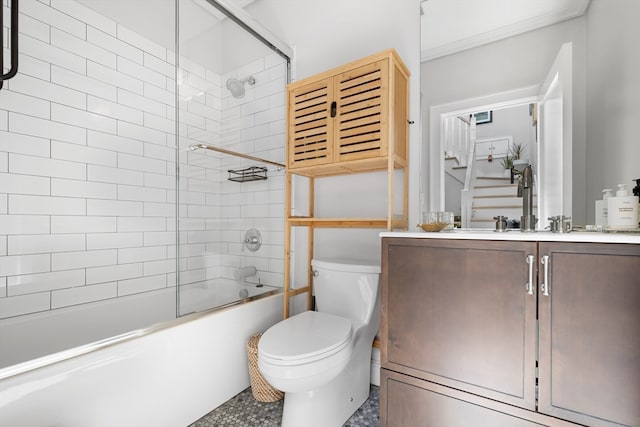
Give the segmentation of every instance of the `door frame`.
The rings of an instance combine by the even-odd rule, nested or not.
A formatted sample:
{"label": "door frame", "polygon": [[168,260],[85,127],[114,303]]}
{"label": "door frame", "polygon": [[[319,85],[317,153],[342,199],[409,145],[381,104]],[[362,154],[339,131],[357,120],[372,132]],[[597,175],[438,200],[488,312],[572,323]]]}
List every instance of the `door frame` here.
{"label": "door frame", "polygon": [[446,118],[451,116],[466,115],[479,111],[500,109],[538,102],[538,95],[540,91],[541,85],[534,85],[517,89],[474,98],[470,98],[430,107],[429,121],[429,145],[428,152],[429,180],[428,184],[429,192],[429,206],[426,210],[435,211],[441,211],[445,209],[444,167],[444,141],[443,124]]}

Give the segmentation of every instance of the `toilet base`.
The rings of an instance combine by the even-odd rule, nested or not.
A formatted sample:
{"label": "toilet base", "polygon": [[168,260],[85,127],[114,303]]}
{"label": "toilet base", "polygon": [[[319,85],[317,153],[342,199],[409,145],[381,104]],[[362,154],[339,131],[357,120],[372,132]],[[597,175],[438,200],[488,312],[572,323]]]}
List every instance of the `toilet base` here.
{"label": "toilet base", "polygon": [[283,412],[282,427],[341,427],[349,418],[369,397],[370,385],[370,369],[371,347],[360,349],[360,355],[353,354],[349,363],[339,375],[328,383],[314,390],[294,393],[285,392]]}

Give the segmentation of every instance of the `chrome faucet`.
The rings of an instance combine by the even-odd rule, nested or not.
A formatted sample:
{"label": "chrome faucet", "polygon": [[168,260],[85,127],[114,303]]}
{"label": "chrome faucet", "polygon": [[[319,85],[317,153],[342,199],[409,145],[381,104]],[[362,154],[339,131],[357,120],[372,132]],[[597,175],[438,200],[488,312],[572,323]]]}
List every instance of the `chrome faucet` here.
{"label": "chrome faucet", "polygon": [[520,229],[523,232],[535,232],[536,217],[533,213],[533,175],[531,166],[527,164],[520,175],[518,182],[518,197],[523,197],[523,215],[521,216]]}

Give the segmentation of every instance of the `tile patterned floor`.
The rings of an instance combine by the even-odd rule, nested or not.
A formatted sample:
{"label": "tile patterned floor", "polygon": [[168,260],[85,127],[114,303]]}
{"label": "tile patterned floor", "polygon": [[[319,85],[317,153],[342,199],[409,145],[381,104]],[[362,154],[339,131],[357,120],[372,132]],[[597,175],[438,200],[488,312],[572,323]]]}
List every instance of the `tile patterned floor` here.
{"label": "tile patterned floor", "polygon": [[[264,403],[256,401],[248,388],[188,427],[276,427],[280,426],[283,404],[283,400],[272,403]],[[368,399],[342,427],[379,427],[379,387],[372,385]]]}

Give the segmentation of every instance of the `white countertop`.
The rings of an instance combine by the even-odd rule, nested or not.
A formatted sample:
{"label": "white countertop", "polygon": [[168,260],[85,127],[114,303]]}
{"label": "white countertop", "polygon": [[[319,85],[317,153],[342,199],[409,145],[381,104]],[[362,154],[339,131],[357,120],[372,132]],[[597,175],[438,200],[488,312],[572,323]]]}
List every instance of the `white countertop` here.
{"label": "white countertop", "polygon": [[504,232],[498,232],[488,229],[457,229],[452,231],[430,232],[425,232],[420,230],[414,231],[390,232],[381,232],[379,237],[394,237],[440,239],[479,240],[527,241],[573,242],[606,243],[619,243],[640,244],[640,233],[616,232],[596,232],[576,231],[568,233],[554,233],[547,231],[542,231],[527,233],[516,230],[511,230]]}

